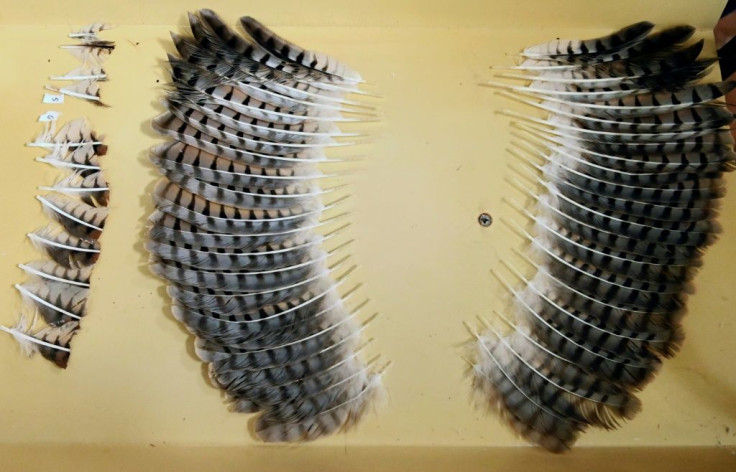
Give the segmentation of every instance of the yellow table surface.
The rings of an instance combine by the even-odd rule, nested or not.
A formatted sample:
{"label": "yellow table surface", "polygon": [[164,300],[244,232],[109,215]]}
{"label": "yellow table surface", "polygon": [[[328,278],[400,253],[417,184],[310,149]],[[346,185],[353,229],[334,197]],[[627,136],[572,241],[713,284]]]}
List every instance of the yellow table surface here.
{"label": "yellow table surface", "polygon": [[[504,258],[518,263],[509,250],[523,243],[502,221],[522,219],[501,200],[505,196],[522,197],[504,181],[513,160],[505,151],[511,138],[507,119],[494,113],[501,108],[529,111],[477,84],[493,78],[489,65],[510,64],[523,46],[555,37],[592,37],[644,18],[664,26],[685,21],[699,26],[712,45],[710,32],[725,1],[469,1],[277,2],[107,1],[52,2],[35,0],[5,4],[0,15],[0,97],[4,118],[0,131],[5,171],[0,173],[0,301],[0,324],[13,324],[21,303],[12,285],[25,279],[16,265],[38,257],[24,235],[46,223],[36,199],[36,186],[52,184],[60,172],[32,160],[42,153],[24,146],[42,127],[35,119],[46,110],[62,111],[62,121],[85,115],[110,145],[103,164],[112,189],[110,209],[82,332],[74,339],[70,368],[63,372],[42,359],[25,360],[10,337],[0,335],[0,470],[496,470],[522,470],[545,465],[550,470],[736,470],[736,368],[734,364],[734,262],[736,258],[736,180],[728,175],[731,192],[722,200],[721,240],[707,251],[684,322],[687,339],[677,358],[666,361],[660,374],[641,394],[644,411],[617,431],[592,430],[581,437],[573,453],[557,457],[526,446],[496,418],[472,407],[462,345],[469,338],[463,324],[507,305],[506,293],[490,273]],[[247,416],[230,413],[193,354],[192,339],[170,315],[162,281],[149,274],[144,246],[145,219],[152,209],[149,193],[158,173],[147,161],[147,148],[161,141],[149,128],[168,78],[163,61],[171,46],[168,31],[185,31],[185,11],[208,6],[234,25],[239,16],[250,14],[302,46],[328,52],[356,68],[370,83],[365,89],[381,94],[382,122],[356,127],[371,133],[372,141],[354,150],[366,156],[351,188],[355,218],[353,254],[373,310],[382,313],[365,334],[376,339],[367,350],[393,362],[385,377],[388,402],[355,430],[304,446],[263,446],[250,437]],[[100,19],[118,26],[102,35],[118,44],[105,66],[111,79],[101,87],[109,109],[70,99],[58,107],[40,103],[47,77],[77,67],[77,61],[58,47],[72,29]],[[496,220],[490,228],[480,228],[475,218],[487,210]]]}

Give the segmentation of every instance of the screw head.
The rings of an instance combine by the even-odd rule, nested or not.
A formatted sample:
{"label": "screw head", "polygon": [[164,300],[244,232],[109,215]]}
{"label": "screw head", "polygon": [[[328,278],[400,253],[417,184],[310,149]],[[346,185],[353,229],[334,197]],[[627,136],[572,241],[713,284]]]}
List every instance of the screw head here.
{"label": "screw head", "polygon": [[489,227],[492,224],[493,220],[492,216],[490,214],[483,212],[485,213],[481,213],[478,217],[478,222],[481,226],[485,227]]}

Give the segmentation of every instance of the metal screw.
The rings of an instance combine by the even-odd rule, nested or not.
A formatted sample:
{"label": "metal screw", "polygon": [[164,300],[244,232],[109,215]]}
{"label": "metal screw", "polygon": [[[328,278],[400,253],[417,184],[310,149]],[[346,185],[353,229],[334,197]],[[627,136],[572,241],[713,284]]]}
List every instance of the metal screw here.
{"label": "metal screw", "polygon": [[485,213],[481,213],[478,217],[478,221],[480,225],[484,227],[488,227],[492,224],[493,220],[493,219],[490,214],[483,212]]}

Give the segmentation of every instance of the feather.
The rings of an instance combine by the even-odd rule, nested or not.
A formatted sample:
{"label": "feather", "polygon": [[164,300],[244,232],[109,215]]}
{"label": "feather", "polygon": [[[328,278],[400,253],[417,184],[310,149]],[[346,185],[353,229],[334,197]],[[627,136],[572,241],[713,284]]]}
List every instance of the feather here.
{"label": "feather", "polygon": [[[645,234],[643,228],[635,227],[627,234],[620,231],[616,221],[600,219],[589,219],[587,214],[577,212],[579,208],[572,206],[558,207],[550,203],[550,198],[535,197],[539,203],[539,212],[559,225],[563,225],[589,241],[616,250],[623,251],[636,255],[671,260],[672,264],[692,263],[699,250],[698,238],[691,244],[684,244],[684,241],[669,243],[654,237],[647,239],[641,238]],[[654,233],[659,236],[668,236],[671,234],[658,231]],[[712,242],[712,238],[700,244],[707,245]],[[678,238],[681,234],[674,233]]]}
{"label": "feather", "polygon": [[57,326],[71,320],[80,320],[86,313],[85,307],[88,289],[81,287],[61,282],[49,281],[43,281],[34,283],[16,284],[15,287],[27,302],[34,304],[43,318],[49,325]]}
{"label": "feather", "polygon": [[61,225],[70,234],[79,238],[86,239],[98,239],[104,227],[107,216],[107,209],[103,207],[97,208],[77,200],[57,194],[50,194],[45,196],[37,196],[47,214]]}
{"label": "feather", "polygon": [[[510,268],[516,277],[526,284],[528,294],[542,301],[560,312],[559,315],[570,318],[561,320],[565,323],[572,323],[585,331],[596,331],[600,333],[607,333],[611,339],[626,339],[643,341],[648,343],[646,347],[666,355],[675,350],[680,340],[678,333],[670,328],[663,317],[658,316],[657,312],[640,312],[632,311],[625,313],[621,310],[616,311],[617,316],[594,316],[590,306],[592,302],[603,305],[602,301],[586,296],[581,292],[573,290],[570,286],[555,278],[548,272],[540,270],[534,278],[530,280],[520,274],[516,269]],[[606,310],[601,307],[601,311]]]}
{"label": "feather", "polygon": [[282,60],[257,44],[252,43],[239,35],[232,30],[213,12],[209,10],[200,10],[198,15],[189,14],[190,28],[195,39],[200,46],[207,48],[217,53],[219,58],[228,63],[236,63],[242,58],[268,67],[272,71],[263,79],[277,83],[295,79],[301,82],[306,82],[330,94],[355,91],[356,87],[352,84],[343,84],[341,80],[324,72],[315,70],[295,62]]}
{"label": "feather", "polygon": [[546,184],[550,194],[555,199],[554,204],[560,211],[588,224],[610,232],[618,233],[652,243],[661,243],[671,245],[679,245],[701,247],[711,244],[720,230],[720,226],[714,221],[704,221],[705,225],[691,222],[667,221],[656,224],[656,220],[632,216],[626,213],[612,213],[600,208],[580,203],[562,193],[553,184]]}
{"label": "feather", "polygon": [[573,151],[575,155],[602,166],[629,172],[647,172],[656,173],[665,172],[670,173],[674,172],[687,173],[729,171],[733,169],[736,156],[733,151],[724,149],[717,152],[678,152],[666,154],[653,154],[645,153],[623,156],[592,151],[582,146],[578,141],[574,140],[545,137],[541,143],[549,149],[553,149],[553,144],[558,145],[563,149]]}
{"label": "feather", "polygon": [[283,188],[301,181],[313,180],[322,176],[316,169],[311,169],[305,166],[280,168],[259,167],[240,163],[216,156],[198,149],[172,141],[153,148],[150,156],[153,163],[164,171],[171,171],[187,175],[202,181],[229,187],[274,189]]}
{"label": "feather", "polygon": [[[681,44],[688,40],[695,33],[695,28],[689,25],[680,25],[667,28],[658,32],[649,34],[642,39],[641,36],[635,37],[630,36],[644,30],[651,25],[644,22],[633,26],[628,31],[630,41],[625,41],[622,45],[607,48],[596,51],[580,51],[576,54],[556,55],[549,58],[561,64],[568,63],[587,65],[612,62],[632,58],[639,60],[661,56],[678,50]],[[584,44],[590,45],[589,41]]]}
{"label": "feather", "polygon": [[613,199],[622,198],[649,204],[655,210],[657,205],[681,208],[685,210],[693,208],[708,208],[714,204],[713,200],[720,198],[724,195],[723,181],[718,174],[715,178],[705,178],[695,175],[686,180],[680,180],[672,182],[660,183],[655,187],[650,187],[642,185],[631,185],[630,179],[625,179],[625,184],[599,178],[577,170],[565,163],[568,159],[564,156],[552,154],[542,156],[549,163],[543,167],[527,159],[522,157],[530,165],[541,171],[548,180],[556,184],[559,188],[576,187],[582,191]]}
{"label": "feather", "polygon": [[538,292],[543,291],[547,297],[554,297],[562,303],[580,313],[586,312],[595,313],[596,325],[600,327],[611,326],[612,331],[629,330],[636,331],[642,337],[648,334],[648,338],[657,341],[649,347],[665,356],[672,356],[683,340],[682,330],[676,324],[680,314],[654,309],[632,309],[616,305],[590,296],[558,279],[545,270],[540,268],[534,279],[529,282],[520,277]]}
{"label": "feather", "polygon": [[318,191],[308,184],[304,183],[297,183],[291,186],[274,189],[256,189],[251,192],[246,188],[217,186],[210,183],[201,181],[187,175],[167,170],[164,174],[168,179],[193,194],[207,199],[213,202],[240,208],[261,208],[268,210],[299,208],[313,197],[331,192],[330,190]]}
{"label": "feather", "polygon": [[285,243],[268,245],[250,252],[235,250],[226,250],[218,248],[179,246],[152,241],[147,244],[147,250],[163,259],[178,262],[187,263],[193,267],[204,269],[241,270],[269,265],[276,268],[289,265],[304,259],[311,247],[322,242],[320,239],[314,238],[312,240],[298,244]]}
{"label": "feather", "polygon": [[[298,63],[307,68],[322,73],[328,78],[333,80],[337,78],[349,83],[361,82],[361,78],[359,74],[335,59],[323,54],[306,50],[282,38],[251,16],[241,17],[240,22],[246,32],[262,47],[270,53],[286,62]],[[203,15],[208,16],[211,11],[204,11]]]}
{"label": "feather", "polygon": [[34,233],[28,233],[28,237],[31,241],[33,245],[46,254],[57,263],[64,267],[71,268],[80,268],[94,264],[98,259],[100,251],[99,244],[94,240],[88,240],[79,238],[62,231],[45,228]]}
{"label": "feather", "polygon": [[483,335],[471,330],[476,348],[473,381],[478,400],[500,413],[520,435],[556,453],[570,448],[580,433],[592,426],[610,429],[633,417],[641,406],[634,394],[655,376],[665,358],[676,354],[684,336],[680,323],[705,248],[714,242],[721,228],[717,221],[719,202],[725,191],[723,173],[734,169],[735,158],[730,130],[734,117],[719,100],[736,86],[736,82],[701,83],[715,59],[698,57],[704,47],[702,39],[686,45],[695,28],[683,25],[652,33],[653,25],[644,21],[594,40],[557,40],[524,49],[522,65],[511,68],[525,71],[523,75],[501,73],[501,77],[528,84],[489,83],[504,90],[500,94],[547,113],[542,119],[508,110],[501,112],[515,119],[516,139],[509,151],[523,166],[510,166],[518,176],[506,180],[533,202],[529,209],[511,199],[506,199],[534,228],[509,221],[511,228],[529,243],[528,255],[515,251],[536,274],[528,278],[511,263],[504,263],[524,287],[517,289],[498,272],[493,272],[511,294],[515,320],[502,319],[513,329],[506,336],[487,323]]}
{"label": "feather", "polygon": [[[697,180],[700,176],[710,179],[719,178],[721,174],[719,170],[707,168],[700,172],[695,171],[691,172],[684,171],[676,172],[665,169],[660,172],[650,172],[644,171],[634,172],[611,167],[580,154],[569,152],[572,150],[561,147],[550,147],[550,152],[548,153],[523,147],[517,142],[512,142],[512,146],[530,155],[535,155],[552,163],[556,163],[559,168],[565,167],[603,180],[607,180],[615,183],[646,187],[672,183],[679,181],[691,182]],[[554,172],[554,164],[549,171]],[[529,159],[524,159],[529,163]]]}
{"label": "feather", "polygon": [[53,261],[35,261],[25,264],[19,264],[19,268],[23,269],[28,274],[43,279],[65,283],[82,287],[88,288],[90,284],[91,268],[90,266],[75,268],[71,268],[60,265]]}
{"label": "feather", "polygon": [[313,201],[291,207],[275,209],[246,209],[213,202],[187,191],[174,183],[161,181],[154,191],[154,201],[158,210],[191,224],[205,231],[245,235],[293,230],[306,225],[314,224],[322,210],[321,205]]}
{"label": "feather", "polygon": [[100,166],[99,157],[104,156],[107,151],[107,147],[101,143],[96,145],[90,144],[85,144],[71,148],[68,144],[56,147],[47,155],[41,158],[37,158],[38,161],[49,163],[58,167],[65,168],[91,170],[99,170]]}
{"label": "feather", "polygon": [[54,149],[54,153],[61,151],[65,152],[71,148],[75,148],[86,145],[99,145],[104,144],[98,138],[85,119],[82,118],[68,121],[60,130],[56,131],[56,122],[52,121],[47,123],[43,132],[36,137],[33,142],[27,143],[27,146],[36,147],[41,147]]}
{"label": "feather", "polygon": [[279,167],[286,167],[296,163],[307,164],[325,160],[324,155],[321,150],[315,149],[296,150],[292,149],[282,154],[277,152],[272,154],[242,149],[227,142],[222,141],[215,137],[204,134],[200,131],[184,123],[169,112],[168,112],[152,120],[153,128],[161,134],[177,140],[211,154],[248,165]]}
{"label": "feather", "polygon": [[105,61],[115,48],[115,44],[113,41],[101,40],[92,38],[86,39],[83,38],[81,43],[77,44],[59,46],[63,49],[66,49],[69,53],[81,62],[85,64],[89,64],[98,65]]}
{"label": "feather", "polygon": [[331,143],[333,136],[359,136],[359,133],[341,133],[332,122],[318,121],[306,119],[294,124],[280,124],[254,118],[222,105],[213,106],[204,102],[200,104],[176,92],[171,92],[165,102],[169,106],[174,106],[180,109],[185,113],[197,112],[215,121],[246,135],[265,140],[284,143],[313,144],[324,142]]}
{"label": "feather", "polygon": [[109,187],[102,171],[100,170],[91,173],[79,170],[61,179],[51,187],[43,186],[39,187],[39,190],[52,191],[60,192],[69,196],[77,196],[86,204],[92,206],[107,206],[109,199]]}
{"label": "feather", "polygon": [[[600,378],[594,373],[588,373],[575,364],[568,361],[549,349],[530,333],[526,331],[497,312],[499,318],[514,329],[512,333],[508,338],[518,352],[517,356],[526,363],[543,375],[548,375],[560,380],[556,381],[564,391],[563,395],[571,395],[577,397],[578,408],[587,421],[608,428],[617,426],[616,418],[629,419],[640,410],[641,405],[639,401],[632,393],[616,383],[612,383]],[[488,324],[489,329],[499,340],[502,336]]]}
{"label": "feather", "polygon": [[586,40],[557,40],[528,47],[523,51],[523,55],[529,58],[550,58],[562,60],[567,57],[579,55],[596,55],[617,50],[632,43],[641,42],[654,27],[654,24],[645,21],[631,25],[604,37]]}
{"label": "feather", "polygon": [[208,271],[188,266],[177,262],[154,258],[151,265],[152,272],[173,282],[185,285],[195,285],[216,290],[237,291],[256,291],[267,290],[292,284],[301,279],[309,277],[317,271],[323,270],[322,263],[328,256],[323,254],[283,268],[261,271]]}
{"label": "feather", "polygon": [[709,103],[724,96],[736,87],[736,82],[727,81],[715,84],[700,84],[674,92],[669,91],[644,93],[612,100],[600,100],[582,104],[578,102],[563,100],[547,96],[547,100],[569,106],[574,109],[583,110],[594,116],[605,118],[634,117],[675,111],[696,105]]}
{"label": "feather", "polygon": [[104,69],[100,65],[86,64],[72,70],[61,76],[50,76],[49,79],[55,81],[67,81],[90,80],[104,81],[107,80],[107,75]]}
{"label": "feather", "polygon": [[289,239],[309,232],[340,218],[340,215],[332,219],[279,231],[275,227],[273,232],[255,232],[240,234],[211,232],[200,228],[176,217],[157,210],[148,218],[152,225],[149,231],[149,238],[154,241],[172,241],[178,244],[219,248],[240,249],[244,250],[251,249],[271,243],[279,243]]}
{"label": "feather", "polygon": [[[221,315],[226,316],[237,315],[258,310],[303,296],[314,283],[319,283],[319,279],[328,275],[341,268],[344,263],[340,262],[324,270],[318,271],[313,275],[293,284],[262,291],[229,291],[217,290],[201,287],[170,284],[167,289],[170,296],[181,304],[196,313],[207,313],[216,319]],[[353,270],[350,269],[340,277],[343,278]]]}
{"label": "feather", "polygon": [[46,89],[69,96],[82,99],[87,100],[98,106],[106,107],[110,106],[102,102],[100,96],[100,88],[96,79],[86,79],[84,80],[77,81],[72,85],[58,88],[48,85],[47,84]]}
{"label": "feather", "polygon": [[26,351],[29,356],[36,352],[40,353],[43,357],[53,362],[58,366],[65,369],[68,365],[70,354],[70,344],[73,337],[77,332],[80,324],[76,321],[70,321],[58,326],[48,326],[30,335],[27,328],[21,320],[18,326],[11,328],[0,326],[0,330],[4,331],[12,335]]}
{"label": "feather", "polygon": [[[588,80],[601,78],[606,79],[617,78],[632,79],[642,87],[647,88],[647,82],[652,78],[666,80],[666,75],[693,64],[703,49],[704,40],[702,39],[690,45],[679,49],[666,51],[662,54],[650,54],[618,59],[608,56],[608,62],[597,62],[578,64],[565,64],[558,61],[533,61],[529,64],[523,64],[512,69],[532,70],[537,71],[540,76],[552,76],[558,78],[572,78]],[[669,90],[681,88],[681,83],[675,82],[661,88]]]}
{"label": "feather", "polygon": [[[550,118],[559,118],[564,117],[572,119],[578,126],[577,130],[601,131],[635,133],[649,133],[654,134],[695,130],[715,129],[730,125],[734,120],[733,114],[726,108],[720,106],[706,105],[668,112],[635,117],[601,118],[584,113],[577,113],[572,109],[543,101],[539,102],[515,96],[506,92],[501,92],[502,95],[520,102],[554,114]],[[513,116],[519,115],[513,112]]]}
{"label": "feather", "polygon": [[618,353],[612,352],[590,343],[586,339],[557,326],[540,314],[541,308],[532,304],[537,299],[529,299],[518,292],[514,292],[514,297],[518,304],[518,318],[531,328],[544,345],[554,348],[561,357],[587,371],[593,373],[606,380],[613,382],[635,387],[639,387],[651,378],[659,364],[655,356],[647,359],[637,359],[634,354]]}
{"label": "feather", "polygon": [[[10,327],[0,325],[0,330],[12,336],[18,345],[22,354],[26,357],[31,358],[37,351],[37,344],[45,343],[33,337],[30,333],[33,329],[37,321],[37,313],[34,313],[32,319],[26,310],[22,310],[18,319],[15,325]],[[53,348],[53,345],[48,346]]]}
{"label": "feather", "polygon": [[256,292],[242,292],[215,290],[193,286],[170,284],[167,289],[169,295],[174,299],[178,300],[182,305],[195,310],[206,310],[206,312],[224,315],[234,315],[245,311],[258,309],[264,306],[276,304],[304,294],[305,290],[309,289],[310,284],[329,272],[325,270],[294,284],[269,290]]}
{"label": "feather", "polygon": [[71,321],[58,326],[49,326],[34,333],[33,337],[40,341],[44,341],[44,344],[38,344],[37,348],[40,354],[45,358],[53,362],[58,366],[65,369],[68,365],[70,354],[70,348],[72,339],[79,329],[79,322],[75,321]]}
{"label": "feather", "polygon": [[72,33],[69,33],[68,37],[72,38],[91,39],[96,39],[98,33],[111,29],[112,25],[102,22],[95,22],[84,26]]}
{"label": "feather", "polygon": [[[703,137],[707,137],[713,134],[712,126],[690,129],[682,129],[675,131],[660,130],[651,133],[641,132],[610,131],[581,127],[573,120],[567,117],[552,117],[546,120],[542,120],[520,114],[511,114],[527,121],[547,127],[555,127],[559,133],[567,132],[575,139],[592,142],[601,141],[614,144],[640,144],[667,143],[689,141]],[[729,136],[723,131],[714,136],[722,142],[727,142]],[[599,120],[605,123],[607,120]]]}

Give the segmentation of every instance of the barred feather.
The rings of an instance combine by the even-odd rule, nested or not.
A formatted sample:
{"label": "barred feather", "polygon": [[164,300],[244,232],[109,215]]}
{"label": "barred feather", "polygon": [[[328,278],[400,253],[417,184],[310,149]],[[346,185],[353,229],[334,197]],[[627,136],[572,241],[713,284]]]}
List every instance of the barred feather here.
{"label": "barred feather", "polygon": [[42,203],[44,210],[51,218],[55,220],[70,234],[79,238],[93,240],[99,238],[104,227],[107,216],[107,209],[103,207],[97,208],[77,200],[57,194],[51,194],[44,196],[38,196],[37,199]]}
{"label": "barred feather", "polygon": [[27,302],[34,304],[40,314],[49,325],[58,326],[69,321],[81,319],[86,313],[85,307],[88,292],[87,288],[56,281],[41,281],[33,283],[28,283],[14,286]]}
{"label": "barred feather", "polygon": [[84,287],[89,287],[91,274],[91,267],[69,268],[62,266],[51,260],[46,261],[40,260],[31,262],[24,264],[19,264],[19,268],[25,271],[28,275],[36,278],[56,281]]}
{"label": "barred feather", "polygon": [[68,268],[80,268],[94,264],[98,259],[100,251],[98,241],[82,239],[71,235],[66,232],[47,228],[32,233],[28,233],[28,237],[35,246],[46,254],[57,263]]}

